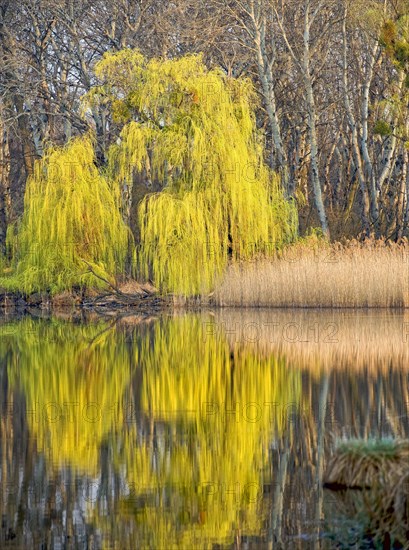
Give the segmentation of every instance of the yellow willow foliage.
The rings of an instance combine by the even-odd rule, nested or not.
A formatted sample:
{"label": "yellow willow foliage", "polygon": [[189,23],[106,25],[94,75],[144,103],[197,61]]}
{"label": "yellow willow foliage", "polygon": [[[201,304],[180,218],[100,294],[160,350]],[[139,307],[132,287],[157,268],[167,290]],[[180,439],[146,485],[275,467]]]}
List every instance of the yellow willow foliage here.
{"label": "yellow willow foliage", "polygon": [[131,377],[130,361],[137,361],[137,355],[131,357],[125,341],[113,331],[109,331],[106,323],[82,326],[56,321],[36,321],[26,318],[19,322],[1,325],[3,337],[0,349],[0,354],[7,348],[11,354],[8,367],[12,387],[17,387],[26,395],[27,421],[31,436],[36,439],[37,449],[43,453],[49,464],[58,469],[67,465],[93,476],[97,475],[101,444],[111,431],[122,425],[125,408],[123,402]]}
{"label": "yellow willow foliage", "polygon": [[28,292],[47,290],[56,292],[74,287],[100,287],[104,284],[90,272],[89,266],[100,276],[110,280],[116,273],[123,272],[128,246],[129,231],[120,216],[117,186],[111,185],[105,177],[99,173],[94,163],[95,158],[93,144],[90,136],[72,140],[63,148],[49,148],[42,159],[36,162],[34,175],[27,182],[24,214],[15,236],[10,238],[16,253],[13,260],[14,271],[9,278],[0,280],[1,285]]}
{"label": "yellow willow foliage", "polygon": [[109,152],[110,174],[121,184],[131,185],[134,172],[144,171],[152,181],[161,182],[163,192],[146,196],[139,207],[140,243],[138,258],[139,273],[145,277],[151,276],[161,290],[191,295],[210,290],[230,258],[246,260],[260,254],[271,254],[274,250],[295,237],[297,229],[296,208],[286,200],[277,178],[264,163],[262,138],[256,130],[254,111],[255,93],[249,80],[227,78],[218,70],[207,70],[200,56],[188,56],[170,60],[157,59],[145,60],[137,50],[125,50],[114,54],[106,54],[96,68],[96,75],[106,83],[87,95],[88,104],[109,103],[117,121],[125,123],[119,143],[114,145]]}
{"label": "yellow willow foliage", "polygon": [[[263,483],[268,481],[268,454],[271,441],[284,430],[286,406],[301,404],[301,381],[299,372],[288,371],[284,361],[259,356],[244,349],[231,349],[224,335],[207,335],[201,317],[186,316],[182,318],[164,320],[155,324],[151,335],[147,335],[140,345],[140,366],[142,370],[141,407],[155,424],[156,444],[140,439],[133,428],[126,431],[116,456],[118,470],[126,471],[126,479],[135,492],[132,496],[146,502],[142,512],[139,508],[135,521],[143,523],[137,528],[138,548],[193,548],[197,539],[201,548],[212,548],[221,541],[233,545],[235,529],[248,536],[261,534],[264,519],[262,501]],[[134,514],[133,500],[124,501],[123,514]]]}

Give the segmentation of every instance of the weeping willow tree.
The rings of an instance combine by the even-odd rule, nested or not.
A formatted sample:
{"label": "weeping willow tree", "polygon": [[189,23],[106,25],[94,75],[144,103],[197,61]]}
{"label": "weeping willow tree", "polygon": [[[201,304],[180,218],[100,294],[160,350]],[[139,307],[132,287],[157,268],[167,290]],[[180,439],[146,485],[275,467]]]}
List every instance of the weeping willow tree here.
{"label": "weeping willow tree", "polygon": [[135,173],[143,174],[148,188],[156,181],[162,190],[145,196],[138,207],[139,236],[138,275],[151,278],[161,290],[189,295],[209,291],[229,260],[248,260],[259,254],[269,253],[294,238],[297,228],[297,218],[294,206],[286,200],[277,178],[264,163],[262,136],[257,132],[253,107],[257,101],[250,80],[226,78],[220,70],[207,70],[200,56],[188,56],[171,60],[156,59],[146,60],[136,49],[107,54],[97,65],[96,74],[105,84],[92,90],[86,99],[90,104],[104,103],[110,105],[115,120],[123,126],[120,139],[109,151],[110,174],[129,190]]}
{"label": "weeping willow tree", "polygon": [[24,213],[20,225],[8,234],[8,243],[14,252],[11,276],[0,280],[0,285],[28,293],[45,290],[55,292],[76,287],[100,287],[105,284],[102,279],[112,280],[115,275],[124,271],[130,233],[122,219],[119,208],[119,195],[116,185],[109,182],[96,168],[93,140],[88,136],[71,140],[64,148],[49,147],[42,159],[36,162],[34,174],[27,182]]}

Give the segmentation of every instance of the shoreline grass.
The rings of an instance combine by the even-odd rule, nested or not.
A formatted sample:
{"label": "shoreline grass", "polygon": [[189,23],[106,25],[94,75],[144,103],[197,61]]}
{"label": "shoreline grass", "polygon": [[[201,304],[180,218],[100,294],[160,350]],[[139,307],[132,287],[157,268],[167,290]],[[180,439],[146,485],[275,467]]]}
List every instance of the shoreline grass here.
{"label": "shoreline grass", "polygon": [[230,265],[222,280],[218,283],[211,298],[215,305],[223,307],[329,308],[394,308],[401,309],[409,307],[409,244],[405,241],[400,244],[371,240],[361,243],[357,241],[330,244],[316,238],[307,238],[289,247],[272,259],[260,259],[256,261]]}

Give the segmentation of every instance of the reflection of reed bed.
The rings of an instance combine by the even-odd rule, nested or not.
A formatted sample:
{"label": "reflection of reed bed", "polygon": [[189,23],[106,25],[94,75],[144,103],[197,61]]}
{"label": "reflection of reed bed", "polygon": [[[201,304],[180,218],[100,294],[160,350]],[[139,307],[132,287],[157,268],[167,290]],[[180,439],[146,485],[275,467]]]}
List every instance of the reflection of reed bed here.
{"label": "reflection of reed bed", "polygon": [[237,306],[314,307],[409,307],[409,247],[405,245],[387,244],[374,241],[363,244],[353,241],[344,246],[339,243],[327,245],[311,239],[297,244],[285,250],[278,258],[251,263],[231,265],[220,284],[216,288],[214,295],[215,303],[224,306]]}
{"label": "reflection of reed bed", "polygon": [[369,440],[351,440],[340,443],[336,449],[334,454],[328,463],[324,479],[325,486],[335,491],[340,491],[338,500],[341,505],[338,515],[359,519],[367,536],[384,544],[388,541],[394,542],[396,548],[401,547],[396,545],[408,543],[409,539],[409,440],[377,439]]}
{"label": "reflection of reed bed", "polygon": [[409,468],[409,440],[375,439],[364,440],[356,439],[339,443],[334,454],[328,463],[324,481],[327,486],[341,486],[349,488],[359,488],[363,489],[381,487],[387,487],[390,493],[396,485],[402,485],[401,479],[408,480]]}
{"label": "reflection of reed bed", "polygon": [[[408,549],[409,532],[407,498],[401,486],[396,486],[394,494],[389,494],[384,491],[368,490],[361,491],[353,490],[347,490],[339,492],[325,491],[334,495],[328,499],[329,504],[327,510],[327,529],[338,544],[337,548],[401,548]],[[353,540],[355,546],[350,545]],[[354,528],[348,530],[347,526]],[[357,547],[357,543],[362,545]]]}
{"label": "reflection of reed bed", "polygon": [[376,369],[380,368],[409,369],[409,313],[395,313],[384,311],[359,312],[343,311],[243,309],[245,310],[224,309],[215,312],[214,317],[203,318],[203,339],[213,333],[226,336],[231,346],[255,347],[261,352],[285,355],[289,362],[301,367],[330,368]]}

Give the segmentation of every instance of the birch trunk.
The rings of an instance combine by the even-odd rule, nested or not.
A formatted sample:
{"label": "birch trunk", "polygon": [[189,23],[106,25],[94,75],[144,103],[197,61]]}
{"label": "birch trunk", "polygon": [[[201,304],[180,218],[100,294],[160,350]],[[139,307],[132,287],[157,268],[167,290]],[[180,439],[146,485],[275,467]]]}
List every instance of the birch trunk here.
{"label": "birch trunk", "polygon": [[310,67],[310,1],[306,0],[305,5],[304,32],[304,47],[302,64],[304,85],[305,87],[307,111],[307,123],[310,147],[311,182],[317,211],[322,230],[325,235],[329,238],[329,229],[324,204],[319,173],[318,150],[318,145],[316,123],[316,110],[312,78]]}
{"label": "birch trunk", "polygon": [[274,149],[272,153],[272,168],[280,174],[282,182],[288,196],[292,195],[294,191],[289,181],[289,171],[287,158],[283,143],[277,108],[277,104],[274,87],[273,68],[275,57],[275,53],[274,38],[270,41],[273,46],[273,51],[269,56],[267,52],[266,39],[266,25],[265,16],[260,14],[257,16],[253,3],[251,3],[250,17],[253,27],[252,33],[257,59],[257,67],[262,89],[263,96],[271,130]]}

